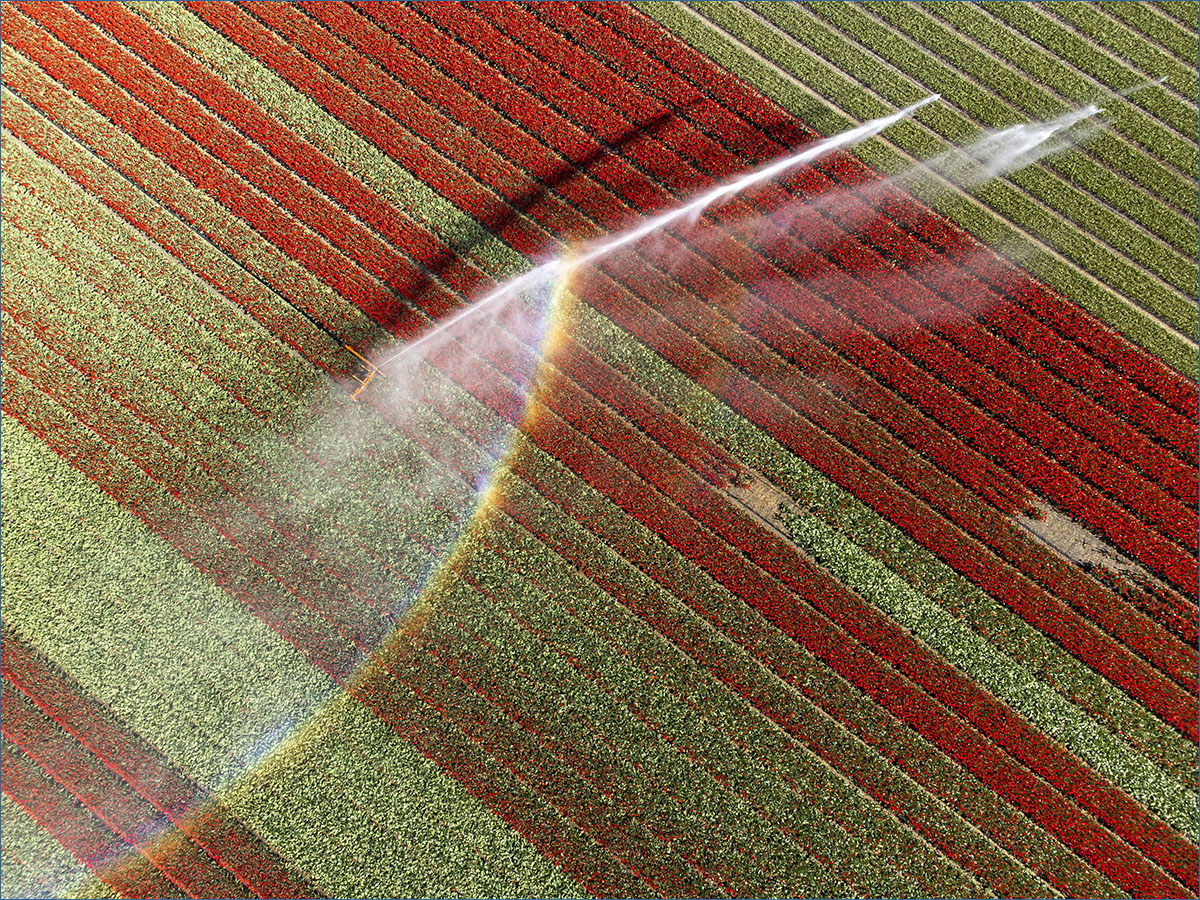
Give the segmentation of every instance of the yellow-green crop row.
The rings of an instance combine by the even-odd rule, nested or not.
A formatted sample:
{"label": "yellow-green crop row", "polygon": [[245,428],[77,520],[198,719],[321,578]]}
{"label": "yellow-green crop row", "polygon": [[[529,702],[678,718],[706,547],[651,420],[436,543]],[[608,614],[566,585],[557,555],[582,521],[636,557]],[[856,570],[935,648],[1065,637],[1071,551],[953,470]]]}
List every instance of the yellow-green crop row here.
{"label": "yellow-green crop row", "polygon": [[529,266],[525,259],[491,234],[478,222],[438,196],[426,183],[347,127],[315,103],[177,3],[137,4],[135,11],[209,65],[229,84],[280,120],[374,190],[390,204],[428,226],[437,236],[494,275],[510,274]]}
{"label": "yellow-green crop row", "polygon": [[[761,667],[739,646],[611,548],[597,543],[596,558],[607,578],[618,581],[639,598],[642,618],[499,512],[491,510],[473,546],[495,543],[504,559],[477,549],[483,569],[489,588],[511,585],[516,572],[537,589],[542,599],[509,612],[562,656],[584,662],[601,684],[651,722],[672,746],[692,759],[696,772],[689,779],[686,766],[668,784],[695,784],[704,771],[742,796],[768,821],[810,840],[879,892],[896,891],[889,865],[943,892],[971,890],[970,884],[914,834],[878,812],[873,800],[841,779],[803,744],[795,744],[707,668],[715,659],[749,672]],[[497,482],[498,493],[515,499],[531,518],[531,529],[562,545],[580,547],[596,542],[581,526],[515,476],[505,472]],[[539,476],[565,488],[572,478],[525,443],[518,452],[528,455]],[[851,738],[840,744],[859,761],[855,771],[891,768]],[[867,818],[877,823],[872,834],[837,829]],[[699,573],[697,588],[709,590],[714,600],[725,592]],[[588,507],[602,510],[603,503],[583,486],[577,486]],[[859,841],[866,841],[872,854],[857,862],[853,854]],[[646,621],[671,621],[670,638]],[[646,551],[671,556],[646,535]],[[518,591],[506,586],[504,596],[523,597],[530,588],[518,586]],[[733,615],[731,597],[718,616]],[[908,784],[894,769],[890,777]],[[630,753],[645,740],[630,743]]]}
{"label": "yellow-green crop row", "polygon": [[[521,894],[577,895],[555,869],[397,735],[344,694],[320,713],[317,722],[274,751],[271,741],[306,721],[335,695],[335,686],[246,610],[8,416],[3,419],[5,619],[53,657],[102,702],[204,784],[220,790],[235,812],[334,893],[389,895],[409,889],[417,897],[461,888],[464,876],[480,895],[511,894],[516,873]],[[358,868],[328,848],[340,845],[354,822],[361,822],[354,848],[404,869]],[[263,754],[273,754],[264,768],[253,767]],[[296,801],[311,794],[313,807]]]}
{"label": "yellow-green crop row", "polygon": [[1130,26],[1136,33],[1165,48],[1179,59],[1195,68],[1200,62],[1200,48],[1196,39],[1196,32],[1200,24],[1200,5],[1194,0],[1161,0],[1151,3],[1133,3],[1126,0],[1100,0],[1098,5],[1115,18]]}
{"label": "yellow-green crop row", "polygon": [[[1118,12],[1114,3],[1078,4],[1063,0],[1044,0],[1040,9],[1062,19],[1090,39],[1122,57],[1148,78],[1167,78],[1167,84],[1193,103],[1200,102],[1200,84],[1197,80],[1195,62],[1189,65],[1180,61],[1171,53],[1156,46],[1155,40],[1147,40],[1147,35],[1130,28],[1121,27],[1109,16],[1116,17]],[[1141,4],[1132,2],[1134,21],[1146,8]]]}
{"label": "yellow-green crop row", "polygon": [[[1190,259],[1196,255],[1197,227],[1194,216],[1183,214],[1174,207],[1197,189],[1190,182],[1155,162],[1129,143],[1116,138],[1110,130],[1102,129],[1077,151],[1046,158],[1042,165],[1126,216],[1170,244],[1177,252]],[[987,128],[1005,127],[1020,120],[1020,112],[1032,118],[1053,117],[1056,103],[1041,91],[963,40],[960,36],[915,6],[867,3],[865,7],[937,56],[929,61],[943,97]],[[1020,111],[1017,115],[996,100],[1002,94],[993,86],[996,81],[1010,81],[1004,98]],[[1140,178],[1159,184],[1145,192],[1134,189],[1125,178],[1135,182]],[[1069,203],[1058,211],[1070,214],[1072,206],[1080,197],[1093,204],[1091,198],[1072,190]],[[1044,190],[1028,176],[1041,174],[1037,168],[1027,170],[1026,178],[1030,191]],[[954,69],[973,75],[972,81],[953,74]],[[1109,233],[1095,232],[1118,240],[1116,231]]]}

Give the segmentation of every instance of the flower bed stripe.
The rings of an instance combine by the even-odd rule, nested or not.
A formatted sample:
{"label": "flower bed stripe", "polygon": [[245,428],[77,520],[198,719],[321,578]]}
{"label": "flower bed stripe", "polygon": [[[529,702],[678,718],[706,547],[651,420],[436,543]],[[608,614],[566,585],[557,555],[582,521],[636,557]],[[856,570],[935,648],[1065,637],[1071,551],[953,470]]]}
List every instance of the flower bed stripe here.
{"label": "flower bed stripe", "polygon": [[[389,12],[390,16],[394,17],[402,13],[390,13]],[[1094,594],[1094,590],[1093,588],[1093,592]]]}
{"label": "flower bed stripe", "polygon": [[77,801],[81,803],[124,840],[129,849],[139,846],[154,866],[167,878],[190,896],[229,897],[244,896],[248,888],[177,831],[173,840],[158,837],[155,832],[173,831],[150,806],[133,793],[122,779],[107,770],[78,743],[42,715],[6,680],[0,684],[4,706],[4,737],[32,759]]}
{"label": "flower bed stripe", "polygon": [[[272,36],[236,7],[224,4],[194,3],[188,9],[251,55],[270,66],[297,89],[309,95],[341,121],[354,125],[363,137],[379,146],[411,172],[422,171],[439,174],[439,187],[456,185],[452,174],[456,167],[451,161],[436,155],[424,144],[405,134],[397,124],[363,101],[346,87],[321,74],[315,64],[286,44]],[[524,255],[534,256],[544,249],[538,237],[529,232],[522,220],[506,216],[493,208],[490,215],[479,216],[475,219]],[[464,204],[470,193],[458,193],[449,198],[459,206]]]}
{"label": "flower bed stripe", "polygon": [[[1139,243],[1136,234],[1125,233],[1115,252],[1095,240],[1088,232],[1112,230],[1113,223],[1102,208],[1089,210],[1084,233],[1060,211],[1042,208],[1031,192],[1061,208],[1064,186],[1060,180],[1043,181],[1035,170],[1014,175],[1014,180],[1028,187],[1024,192],[996,182],[978,191],[989,207],[1029,231],[1122,293],[1129,301],[1143,306],[1186,334],[1195,330],[1195,313],[1187,310],[1184,285],[1175,289],[1162,281],[1154,270],[1137,264],[1148,261],[1145,252],[1126,249]],[[897,80],[893,66],[860,49],[853,60],[855,75],[850,91],[859,91],[855,81],[866,81],[888,103],[904,104],[922,95],[924,83],[943,84],[936,72],[929,72],[929,54],[904,54],[893,32],[860,15],[816,5],[812,11],[833,26],[838,43],[847,43],[846,36],[863,44],[877,44],[884,59],[899,63],[902,71],[913,75]],[[930,128],[912,125],[895,137],[897,144],[917,157],[930,157],[948,145],[946,139],[959,139],[963,124],[947,106],[927,115]],[[755,22],[733,22],[719,10],[708,9],[709,18],[721,21],[726,30],[737,35],[789,71],[797,72],[796,53],[783,41],[771,46],[774,33]],[[790,33],[808,43],[813,30],[830,34],[818,20],[807,19],[801,25],[793,26]],[[1178,138],[1168,137],[1178,164],[1180,152],[1195,157]],[[1096,87],[1088,84],[1068,92],[1072,97],[1091,97]],[[1138,129],[1164,132],[1140,115],[1135,120]],[[1179,283],[1187,282],[1176,254],[1172,267]],[[993,21],[990,29],[979,29],[981,34],[1003,32]],[[957,85],[951,80],[945,89],[956,95]],[[868,108],[878,111],[882,104],[872,100]],[[833,67],[846,64],[839,55]],[[827,59],[832,55],[827,47],[822,49]],[[1120,260],[1121,255],[1131,256],[1131,262]]]}
{"label": "flower bed stripe", "polygon": [[[243,796],[239,797],[237,808],[240,817],[253,816],[247,821],[254,821],[259,827],[266,820],[274,819],[275,828],[279,828],[279,807],[272,809],[256,808],[254,804],[255,794],[252,790],[250,797]],[[171,727],[171,723],[176,722],[176,718],[172,717],[153,723],[150,727],[150,732],[165,727]],[[221,734],[228,730],[228,722],[224,720],[212,722],[211,726],[216,734]],[[13,435],[6,430],[5,438],[6,456],[6,469],[8,464]],[[442,831],[431,828],[417,830],[418,835],[423,834],[427,837],[431,837],[442,834]],[[544,872],[541,876],[533,877],[531,884],[547,884],[547,878]],[[90,678],[95,674],[94,664],[86,668]],[[497,892],[497,886],[493,885],[491,889],[485,890],[481,889],[481,893],[490,893]],[[297,809],[294,806],[285,802],[283,809]],[[61,485],[65,477],[60,472],[60,478],[55,483]],[[5,374],[6,384],[11,376],[6,368]],[[142,707],[134,705],[133,709],[138,712],[142,712]],[[176,748],[173,754],[177,759],[181,756]],[[6,525],[11,522],[11,513],[6,518]],[[89,655],[83,655],[78,658],[94,659]],[[223,800],[230,803],[230,797],[223,795]],[[5,423],[7,428],[11,420],[6,418]],[[49,451],[42,449],[41,453],[48,455]],[[103,659],[104,655],[100,654],[98,659]],[[373,793],[369,796],[375,797],[379,795]],[[571,892],[568,890],[563,890],[563,894]],[[11,606],[6,612],[12,612]],[[61,651],[62,647],[55,647]],[[68,469],[66,474],[70,474]],[[144,722],[141,727],[145,727]]]}
{"label": "flower bed stripe", "polygon": [[[445,895],[456,891],[483,896],[506,894],[577,897],[585,893],[526,841],[414,748],[405,735],[393,730],[347,693],[340,694],[294,735],[287,752],[272,758],[230,788],[225,799],[324,884],[333,896]],[[403,854],[394,853],[397,844],[406,848]]]}
{"label": "flower bed stripe", "polygon": [[[621,833],[631,829],[643,858],[634,863],[657,890],[677,895],[681,892],[748,891],[767,882],[760,867],[766,864],[736,831],[724,833],[738,861],[714,869],[714,847],[706,839],[704,822],[690,822],[673,809],[680,801],[649,780],[655,766],[648,747],[640,748],[636,762],[620,756],[621,736],[604,731],[605,717],[583,697],[574,700],[580,711],[587,710],[588,728],[573,722],[557,722],[545,696],[562,690],[550,671],[538,673],[537,695],[523,695],[517,681],[529,682],[531,675],[515,667],[514,652],[503,646],[512,639],[499,631],[490,605],[456,612],[472,590],[470,574],[464,583],[438,595],[422,640],[428,641],[425,652],[491,705],[482,715],[504,722],[506,717],[543,749],[529,764],[540,770],[544,766],[536,761],[550,754],[562,763],[551,763],[538,778],[561,779],[553,771],[567,765],[565,782],[574,780],[584,791],[590,787],[598,796],[569,807],[574,811],[587,811],[593,804],[600,816],[585,815],[596,840],[622,847]],[[836,877],[813,867],[813,860],[794,856],[790,861],[795,882],[776,872],[795,893],[846,891]],[[721,814],[720,806],[711,804],[709,828]],[[489,742],[489,748],[506,742],[503,737]],[[694,777],[696,791],[703,791],[702,781]],[[746,851],[759,857],[753,864]],[[528,738],[510,742],[519,747]],[[747,871],[747,863],[760,871]],[[471,714],[470,704],[462,711]]]}
{"label": "flower bed stripe", "polygon": [[321,897],[304,879],[288,868],[262,840],[178,770],[163,755],[113,718],[111,713],[90,697],[81,687],[25,643],[10,629],[5,629],[2,642],[5,680],[17,686],[43,713],[59,725],[134,791],[143,797],[258,896],[283,895],[301,897]]}
{"label": "flower bed stripe", "polygon": [[916,635],[948,662],[1091,767],[1142,805],[1185,834],[1192,826],[1190,793],[1128,748],[979,637],[901,579],[847,538],[813,515],[794,515],[784,520],[790,533],[805,550],[843,584]]}
{"label": "flower bed stripe", "polygon": [[[554,53],[556,49],[562,49],[559,45],[548,46],[548,37],[543,30],[534,30],[528,27],[520,28],[508,20],[517,19],[522,13],[516,10],[493,10],[490,14],[491,18],[503,20],[508,28],[515,36],[520,38],[525,46],[536,46],[539,52]],[[1037,384],[1029,379],[1042,370],[1035,368],[1024,367],[1019,363],[1015,365],[1011,348],[1007,349],[1009,355],[1003,364],[996,365],[991,361],[995,371],[1015,373],[1019,382],[1023,380],[1028,383]],[[1050,408],[1069,409],[1082,403],[1086,412],[1082,415],[1094,418],[1097,411],[1088,403],[1072,391],[1067,394],[1068,402],[1063,404],[1061,395],[1053,393],[1045,399]],[[728,153],[722,161],[726,163],[712,173],[716,176],[727,176],[736,169],[730,166]],[[1119,448],[1123,450],[1127,442],[1114,439],[1109,444],[1110,448]],[[1084,430],[1085,434],[1091,433],[1104,434],[1093,424]],[[991,345],[993,355],[997,350],[1004,352],[1005,348],[993,341]],[[577,61],[579,57],[572,57],[571,71],[581,68]],[[846,266],[846,272],[859,276],[858,269],[854,266]],[[1052,391],[1058,391],[1062,385],[1055,384],[1048,387]],[[862,229],[852,229],[853,234],[863,234]],[[876,217],[876,225],[881,226],[883,222]],[[1095,471],[1104,471],[1104,466],[1099,466]],[[558,60],[559,65],[567,65],[562,60]],[[569,15],[569,11],[563,10],[562,15]],[[1046,385],[1040,388],[1045,395]],[[909,245],[914,243],[908,238]],[[1077,421],[1089,421],[1085,418]]]}
{"label": "flower bed stripe", "polygon": [[[7,91],[3,112],[5,123],[42,156],[56,163],[143,232],[154,234],[157,240],[185,240],[177,257],[196,272],[208,256],[218,261],[217,273],[230,267],[228,257],[205,250],[199,256],[190,252],[189,244],[208,245],[187,230],[186,224],[243,262],[250,274],[349,341],[360,340],[372,332],[364,326],[369,320],[359,310],[301,268],[249,228],[111,124],[53,82],[6,46],[4,50],[5,82],[37,105],[36,110]],[[186,222],[184,229],[161,229],[162,212],[147,212],[146,198],[123,186],[121,179],[111,178],[115,169]],[[38,113],[55,118],[64,129],[114,168],[107,168],[46,124]],[[243,280],[236,277],[219,281],[226,290]],[[250,299],[263,290],[261,284],[248,289]],[[273,317],[261,316],[270,326]],[[210,272],[206,280],[217,281]]]}
{"label": "flower bed stripe", "polygon": [[47,832],[19,805],[6,794],[0,794],[0,819],[6,838],[0,849],[0,864],[6,884],[13,894],[24,896],[47,896],[58,894],[114,900],[119,896],[104,883],[90,876],[86,867]]}

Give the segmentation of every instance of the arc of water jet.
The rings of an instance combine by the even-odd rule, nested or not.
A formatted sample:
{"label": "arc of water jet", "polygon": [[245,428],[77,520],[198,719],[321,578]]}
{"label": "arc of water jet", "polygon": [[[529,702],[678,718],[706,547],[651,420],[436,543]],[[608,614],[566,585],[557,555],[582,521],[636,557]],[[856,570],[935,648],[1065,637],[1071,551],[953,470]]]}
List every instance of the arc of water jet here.
{"label": "arc of water jet", "polygon": [[933,94],[888,116],[878,118],[836,135],[816,141],[800,151],[706,191],[689,202],[660,214],[609,239],[588,245],[572,258],[558,257],[506,282],[490,294],[453,315],[410,343],[406,344],[376,366],[380,371],[468,317],[504,298],[511,297],[528,288],[547,283],[576,267],[586,264],[680,220],[699,215],[704,209],[720,200],[734,196],[752,185],[765,181],[793,167],[810,162],[837,149],[850,146],[870,138],[913,114],[916,110],[939,99],[941,95]]}

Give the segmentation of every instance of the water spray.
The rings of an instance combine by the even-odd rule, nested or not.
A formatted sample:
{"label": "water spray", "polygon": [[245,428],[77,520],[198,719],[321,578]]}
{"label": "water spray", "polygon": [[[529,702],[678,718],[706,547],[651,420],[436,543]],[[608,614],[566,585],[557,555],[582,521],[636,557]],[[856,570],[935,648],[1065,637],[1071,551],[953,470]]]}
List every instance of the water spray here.
{"label": "water spray", "polygon": [[933,94],[895,113],[866,122],[856,128],[816,141],[797,152],[710,189],[688,202],[651,218],[643,223],[602,241],[586,245],[577,254],[560,256],[504,283],[494,291],[445,320],[414,341],[406,344],[374,367],[380,372],[454,326],[503,299],[519,296],[527,290],[553,282],[578,267],[585,265],[682,220],[693,219],[710,206],[734,196],[755,185],[769,180],[796,166],[812,162],[838,149],[855,145],[876,135],[913,114],[916,110],[939,99],[940,95]]}

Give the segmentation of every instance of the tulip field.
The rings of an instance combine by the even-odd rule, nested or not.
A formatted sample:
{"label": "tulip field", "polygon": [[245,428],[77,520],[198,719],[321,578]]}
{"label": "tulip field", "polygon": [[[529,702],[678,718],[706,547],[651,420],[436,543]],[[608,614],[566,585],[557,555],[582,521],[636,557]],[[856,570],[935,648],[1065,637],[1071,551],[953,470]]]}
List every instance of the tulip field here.
{"label": "tulip field", "polygon": [[[4,2],[2,48],[0,544],[0,895],[7,897],[1198,897],[1198,389],[1200,2],[1106,2],[221,2]],[[934,94],[939,96],[865,141],[836,148],[581,265],[554,269],[554,282],[457,325],[471,304],[712,188]],[[1082,128],[990,160],[968,181],[940,162],[1091,105]]]}

